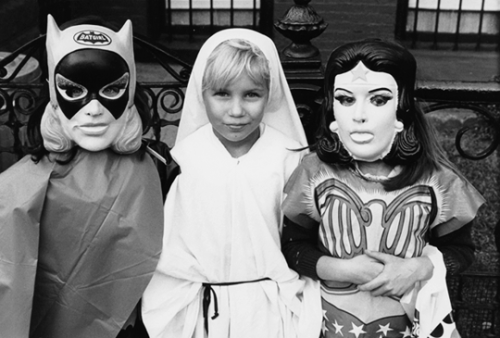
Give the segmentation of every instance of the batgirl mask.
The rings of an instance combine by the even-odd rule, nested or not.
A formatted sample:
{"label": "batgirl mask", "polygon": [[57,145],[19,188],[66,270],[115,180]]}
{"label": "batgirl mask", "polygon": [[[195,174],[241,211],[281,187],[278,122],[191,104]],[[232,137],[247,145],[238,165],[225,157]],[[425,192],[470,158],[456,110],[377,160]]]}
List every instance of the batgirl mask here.
{"label": "batgirl mask", "polygon": [[136,75],[133,48],[132,24],[128,19],[118,33],[102,26],[87,24],[72,26],[61,31],[50,14],[48,15],[46,47],[47,45],[48,77],[51,103],[55,107],[60,106],[65,116],[69,119],[92,100],[97,99],[115,118],[119,118],[125,110],[133,106],[135,93]]}
{"label": "batgirl mask", "polygon": [[55,84],[57,89],[56,93],[57,101],[62,111],[69,120],[82,108],[87,105],[91,100],[97,100],[117,119],[122,115],[126,108],[129,100],[129,89],[130,73],[126,62],[116,53],[104,50],[94,49],[82,49],[71,53],[66,56],[60,61],[55,70]]}

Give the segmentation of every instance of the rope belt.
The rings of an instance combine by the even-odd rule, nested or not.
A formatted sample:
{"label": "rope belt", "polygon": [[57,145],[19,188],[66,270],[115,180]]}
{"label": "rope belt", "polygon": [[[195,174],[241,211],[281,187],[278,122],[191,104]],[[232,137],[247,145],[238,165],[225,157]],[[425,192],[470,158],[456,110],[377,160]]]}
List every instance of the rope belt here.
{"label": "rope belt", "polygon": [[254,283],[263,281],[271,279],[268,278],[263,278],[255,280],[221,283],[203,283],[202,286],[204,287],[202,304],[203,310],[204,324],[207,335],[209,331],[208,326],[208,310],[211,302],[212,296],[213,293],[214,307],[214,314],[211,318],[212,320],[217,318],[219,316],[218,309],[218,305],[217,296],[212,286],[229,286],[250,283]]}

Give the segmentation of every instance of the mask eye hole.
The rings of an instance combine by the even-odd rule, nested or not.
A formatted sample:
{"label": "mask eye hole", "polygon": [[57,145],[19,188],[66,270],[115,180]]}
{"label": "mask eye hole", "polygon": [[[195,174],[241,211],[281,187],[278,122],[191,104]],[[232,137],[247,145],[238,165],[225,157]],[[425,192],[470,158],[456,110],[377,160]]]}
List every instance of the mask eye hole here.
{"label": "mask eye hole", "polygon": [[66,78],[60,74],[56,74],[55,78],[56,86],[58,91],[65,100],[70,101],[75,101],[83,98],[87,95],[88,91],[85,87],[70,80]]}
{"label": "mask eye hole", "polygon": [[354,105],[355,101],[355,98],[348,95],[338,94],[334,96],[334,100],[338,101],[341,105],[346,106],[350,106]]}
{"label": "mask eye hole", "polygon": [[388,101],[392,99],[393,98],[387,95],[376,95],[371,98],[370,97],[370,101],[374,106],[379,107],[381,107],[386,105]]}
{"label": "mask eye hole", "polygon": [[99,91],[99,95],[107,99],[114,100],[118,99],[123,96],[128,87],[129,79],[129,73],[124,73],[120,78],[105,86]]}

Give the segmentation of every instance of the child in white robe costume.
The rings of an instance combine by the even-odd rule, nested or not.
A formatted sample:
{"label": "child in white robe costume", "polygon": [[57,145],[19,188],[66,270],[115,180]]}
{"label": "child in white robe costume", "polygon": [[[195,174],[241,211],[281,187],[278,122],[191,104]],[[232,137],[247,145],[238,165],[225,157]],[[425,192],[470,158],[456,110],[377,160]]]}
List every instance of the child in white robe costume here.
{"label": "child in white robe costume", "polygon": [[[296,273],[289,269],[280,249],[280,235],[283,217],[280,207],[284,198],[283,189],[289,177],[300,161],[305,152],[293,150],[307,146],[306,138],[273,41],[259,33],[244,29],[229,29],[215,34],[203,45],[196,60],[187,88],[184,107],[175,146],[171,153],[181,169],[181,174],[176,178],[167,197],[165,208],[166,214],[163,250],[157,270],[143,297],[142,312],[145,325],[151,337],[271,337],[275,338],[318,337],[322,318],[318,285],[310,279],[300,279]],[[268,101],[259,127],[261,135],[245,155],[236,158],[232,156],[217,137],[207,116],[207,111],[203,99],[202,82],[208,58],[216,47],[223,42],[231,39],[241,39],[257,46],[265,56],[269,66],[270,76]]]}

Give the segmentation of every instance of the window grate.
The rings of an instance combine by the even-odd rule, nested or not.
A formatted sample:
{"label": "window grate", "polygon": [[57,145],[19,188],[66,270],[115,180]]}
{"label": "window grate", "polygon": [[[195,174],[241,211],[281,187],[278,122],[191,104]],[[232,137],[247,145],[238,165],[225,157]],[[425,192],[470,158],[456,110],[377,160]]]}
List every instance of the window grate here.
{"label": "window grate", "polygon": [[272,20],[272,15],[273,1],[251,0],[165,0],[165,33],[170,39],[178,35],[188,35],[191,40],[194,36],[212,34],[219,30],[232,27],[243,27],[253,29],[266,34],[271,28],[268,23]]}
{"label": "window grate", "polygon": [[412,48],[427,48],[436,49],[446,47],[453,50],[464,49],[486,50],[499,49],[500,41],[500,1],[496,0],[408,0],[399,2],[397,30],[396,34],[400,39],[409,43]]}

